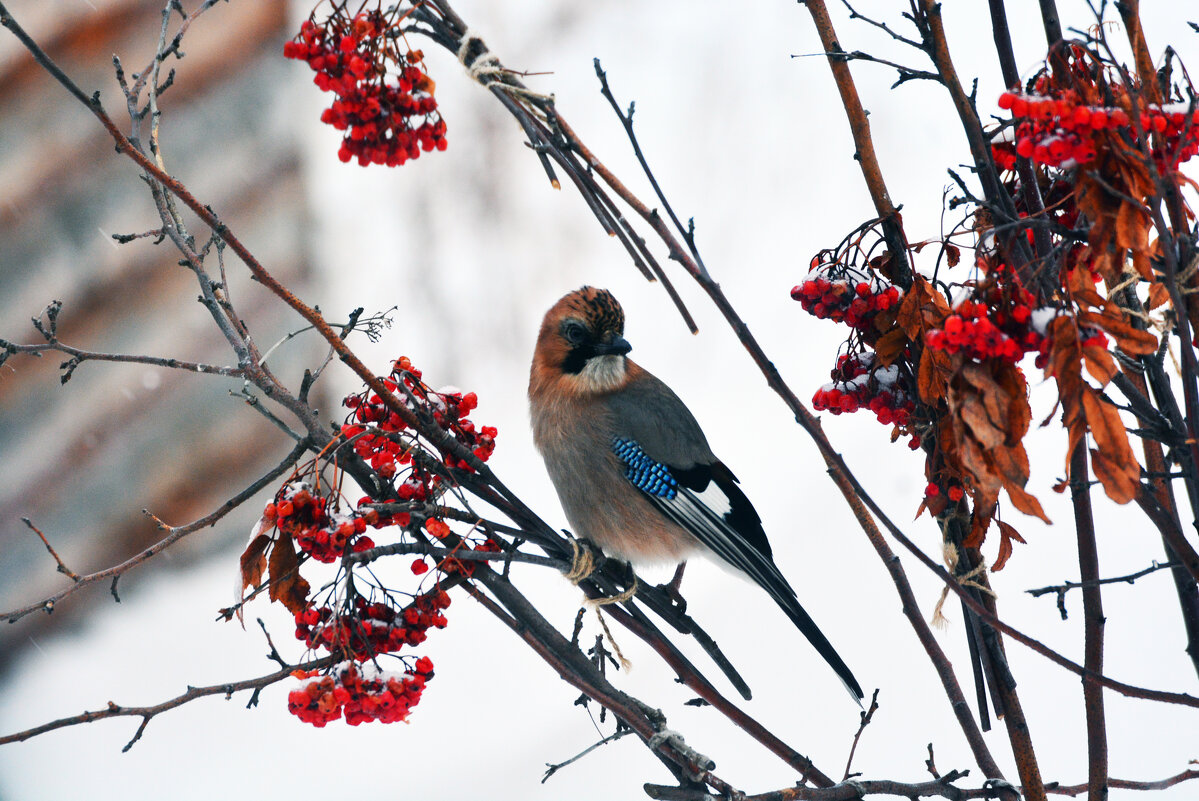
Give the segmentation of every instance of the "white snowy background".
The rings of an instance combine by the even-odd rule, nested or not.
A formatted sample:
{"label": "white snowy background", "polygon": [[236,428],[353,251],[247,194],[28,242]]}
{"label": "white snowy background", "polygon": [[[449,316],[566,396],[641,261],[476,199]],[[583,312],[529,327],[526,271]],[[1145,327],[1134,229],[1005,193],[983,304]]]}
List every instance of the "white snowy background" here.
{"label": "white snowy background", "polygon": [[[300,64],[272,108],[306,144],[312,228],[323,284],[305,299],[335,316],[359,305],[405,309],[381,343],[356,349],[380,370],[401,353],[411,357],[433,385],[453,384],[479,393],[476,420],[501,430],[493,468],[554,526],[566,524],[530,439],[525,406],[526,369],[541,315],[560,295],[585,283],[609,287],[625,305],[633,357],[672,386],[703,423],[714,451],[735,470],[762,515],[780,566],[869,692],[879,686],[881,708],[863,738],[853,767],[867,778],[928,779],[923,763],[932,742],[939,770],[974,767],[934,673],[903,616],[891,582],[826,475],[818,455],[705,298],[672,264],[668,267],[701,328],[690,336],[660,287],[644,282],[616,242],[603,234],[569,184],[555,193],[511,118],[438,47],[423,43],[449,129],[450,149],[395,170],[341,165],[336,133],[316,121],[324,100]],[[529,79],[532,88],[556,95],[560,110],[603,160],[649,201],[621,128],[599,93],[591,59],[600,57],[620,100],[637,102],[636,125],[643,147],[680,216],[695,216],[704,261],[794,389],[805,399],[826,377],[843,330],[805,315],[787,294],[815,253],[873,214],[830,74],[821,50],[806,9],[794,2],[616,1],[595,4],[459,0],[455,7],[507,66],[550,74]],[[598,799],[643,797],[641,783],[670,781],[658,762],[632,737],[603,748],[540,784],[545,763],[565,760],[602,736],[572,690],[471,599],[455,592],[449,627],[423,645],[438,673],[409,725],[311,728],[286,713],[287,683],[265,690],[258,709],[244,710],[247,694],[201,700],[155,718],[130,753],[119,753],[139,722],[126,718],[66,729],[0,749],[0,797],[13,801],[67,799],[314,798],[329,795],[408,799]],[[229,601],[237,554],[127,584],[123,604],[104,606],[86,628],[35,643],[0,693],[0,731],[6,733],[106,704],[149,705],[198,686],[272,671],[260,630],[211,621]],[[682,585],[694,615],[722,645],[755,691],[746,709],[825,771],[839,778],[859,716],[834,676],[761,591],[716,567],[695,563]],[[913,240],[939,234],[945,170],[967,160],[964,138],[940,88],[915,82],[889,92],[893,70],[853,64],[889,188]],[[1081,599],[1070,596],[1070,621],[1061,622],[1050,598],[1032,599],[1023,590],[1078,577],[1070,508],[1050,487],[1064,470],[1063,438],[1055,424],[1030,436],[1034,491],[1058,526],[1013,519],[1028,541],[994,580],[1004,618],[1072,658],[1082,660]],[[1163,573],[1105,590],[1108,674],[1133,685],[1196,692],[1172,587]],[[681,705],[691,696],[632,635],[615,631],[634,669],[614,679],[620,687],[663,709],[671,727],[716,761],[719,776],[750,793],[786,787],[798,777],[712,710]],[[1087,779],[1080,681],[1015,643],[1007,646],[1045,779],[1073,784]],[[823,418],[827,432],[874,497],[929,553],[940,541],[928,518],[909,522],[924,488],[920,459],[863,415]],[[1199,754],[1199,714],[1107,693],[1112,776],[1154,780],[1177,772]],[[984,3],[945,3],[952,53],[965,83],[977,76],[984,112],[1002,89]],[[1103,574],[1139,569],[1162,557],[1159,537],[1135,511],[1099,502],[1099,546]],[[551,571],[517,568],[514,581],[564,630],[569,630],[580,593]],[[1185,27],[1186,4],[1147,0],[1141,7],[1151,48],[1172,44],[1196,67],[1196,34]],[[1028,75],[1045,47],[1033,0],[1009,1],[1018,62]],[[925,66],[919,53],[904,50],[834,6],[841,43]],[[960,609],[949,603],[950,627],[938,634],[971,696]],[[260,603],[248,613],[264,617],[286,654],[297,656],[289,614]],[[903,555],[926,617],[931,614],[941,583]],[[862,0],[859,10],[903,28],[899,4]],[[1011,780],[1017,781],[1001,723],[986,738]],[[1033,380],[1034,411],[1049,412],[1053,388]],[[1062,0],[1067,24],[1089,25],[1084,4]],[[337,395],[355,387],[347,372],[332,368]],[[1194,798],[1193,784],[1160,797]],[[736,696],[713,668],[716,685]],[[201,23],[219,24],[219,7]]]}

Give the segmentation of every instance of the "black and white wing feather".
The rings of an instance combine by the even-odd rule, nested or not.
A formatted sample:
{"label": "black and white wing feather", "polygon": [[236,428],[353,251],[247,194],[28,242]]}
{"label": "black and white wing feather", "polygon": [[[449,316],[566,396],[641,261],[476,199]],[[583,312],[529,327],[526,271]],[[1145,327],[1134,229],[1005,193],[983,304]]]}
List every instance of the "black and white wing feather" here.
{"label": "black and white wing feather", "polygon": [[664,514],[722,559],[747,575],[771,596],[839,676],[854,699],[860,703],[863,693],[851,671],[797,600],[796,594],[774,563],[770,547],[755,509],[737,485],[737,480],[727,468],[713,457],[711,463],[678,467],[653,459],[636,439],[615,436],[611,448],[625,468],[625,476]]}

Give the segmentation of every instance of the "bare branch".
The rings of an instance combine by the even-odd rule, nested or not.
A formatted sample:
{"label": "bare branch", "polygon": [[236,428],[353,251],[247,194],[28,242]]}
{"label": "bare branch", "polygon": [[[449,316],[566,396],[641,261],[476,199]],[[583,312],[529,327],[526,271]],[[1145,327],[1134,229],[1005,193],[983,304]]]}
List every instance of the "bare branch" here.
{"label": "bare branch", "polygon": [[160,527],[170,532],[156,543],[133,557],[121,563],[87,575],[73,576],[74,583],[63,590],[35,604],[1,613],[0,617],[12,623],[29,614],[39,611],[52,613],[59,602],[84,587],[95,582],[110,578],[114,578],[113,593],[115,598],[115,579],[132,569],[155,556],[190,534],[213,525],[227,514],[291,469],[300,456],[308,450],[309,444],[306,440],[295,446],[283,461],[227,501],[219,508],[205,517],[183,526],[175,527],[168,526],[155,518]]}
{"label": "bare branch", "polygon": [[341,657],[331,655],[294,666],[287,666],[273,673],[256,678],[203,687],[188,687],[187,691],[178,696],[155,705],[144,707],[128,707],[118,705],[110,701],[105,708],[55,720],[42,725],[4,736],[0,736],[0,745],[15,742],[21,742],[42,734],[59,729],[109,718],[127,716],[142,718],[142,722],[131,740],[121,750],[126,753],[142,735],[149,721],[159,714],[203,697],[223,694],[228,700],[234,693],[246,690],[256,690],[253,700],[257,698],[257,691],[290,677],[295,670],[317,670],[335,664]]}

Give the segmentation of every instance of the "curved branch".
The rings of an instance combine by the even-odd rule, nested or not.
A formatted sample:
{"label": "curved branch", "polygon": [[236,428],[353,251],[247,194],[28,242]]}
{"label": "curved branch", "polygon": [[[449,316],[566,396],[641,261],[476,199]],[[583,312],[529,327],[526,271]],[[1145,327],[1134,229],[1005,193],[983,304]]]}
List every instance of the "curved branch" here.
{"label": "curved branch", "polygon": [[187,691],[178,696],[155,705],[144,707],[128,707],[109,702],[106,708],[60,719],[5,736],[0,736],[0,745],[15,742],[21,742],[42,734],[59,729],[109,718],[127,716],[143,718],[142,722],[132,739],[121,750],[126,753],[142,735],[150,720],[160,713],[176,708],[199,698],[215,695],[223,695],[229,698],[233,693],[246,690],[255,690],[248,706],[256,705],[259,692],[264,688],[291,676],[295,670],[319,670],[340,660],[340,656],[331,655],[293,666],[286,666],[275,672],[258,678],[202,687],[188,687]]}
{"label": "curved branch", "polygon": [[121,563],[86,575],[74,576],[72,585],[57,593],[34,604],[0,614],[0,618],[6,618],[8,623],[12,623],[34,612],[43,611],[49,614],[53,612],[58,602],[90,584],[110,578],[116,579],[131,569],[155,556],[190,534],[213,525],[231,511],[289,470],[310,445],[306,438],[298,443],[280,463],[208,515],[187,525],[176,527],[170,527],[155,518],[158,525],[170,533],[145,550]]}

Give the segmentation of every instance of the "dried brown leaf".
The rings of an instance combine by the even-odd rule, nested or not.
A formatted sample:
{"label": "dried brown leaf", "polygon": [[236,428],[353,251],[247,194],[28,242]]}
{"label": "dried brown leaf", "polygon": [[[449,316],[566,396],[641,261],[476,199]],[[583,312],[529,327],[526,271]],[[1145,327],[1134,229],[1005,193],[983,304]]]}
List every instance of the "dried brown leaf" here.
{"label": "dried brown leaf", "polygon": [[1010,483],[1005,486],[1009,497],[1016,509],[1027,515],[1038,517],[1047,524],[1051,523],[1038,500],[1031,494],[1027,492],[1020,485]]}
{"label": "dried brown leaf", "polygon": [[1133,355],[1146,355],[1156,351],[1158,344],[1156,336],[1149,332],[1136,327],[1125,318],[1121,312],[1114,310],[1110,313],[1100,314],[1092,312],[1083,312],[1079,314],[1079,325],[1102,328],[1116,340],[1116,344],[1126,353]]}
{"label": "dried brown leaf", "polygon": [[1141,208],[1136,204],[1126,201],[1121,204],[1116,216],[1116,227],[1115,240],[1117,248],[1128,249],[1135,251],[1143,250],[1146,245],[1148,226],[1147,220]]}
{"label": "dried brown leaf", "polygon": [[1104,348],[1093,345],[1085,345],[1083,349],[1084,361],[1087,371],[1101,386],[1106,386],[1112,379],[1118,370],[1111,353]]}
{"label": "dried brown leaf", "polygon": [[984,403],[979,395],[955,393],[955,398],[952,408],[954,413],[962,420],[970,434],[985,448],[990,449],[1002,446],[1007,438],[1006,432],[997,426],[989,415]]}
{"label": "dried brown leaf", "polygon": [[1130,476],[1125,466],[1108,459],[1103,453],[1095,449],[1090,449],[1092,471],[1100,482],[1109,498],[1120,504],[1124,504],[1135,499],[1139,488],[1139,469],[1136,476]]}
{"label": "dried brown leaf", "polygon": [[917,387],[921,400],[927,404],[934,405],[945,396],[947,388],[946,375],[949,371],[950,363],[948,355],[941,351],[925,347],[922,352],[918,370]]}
{"label": "dried brown leaf", "polygon": [[910,341],[905,331],[901,328],[894,328],[881,336],[874,346],[877,359],[883,366],[888,366],[897,360],[902,354]]}
{"label": "dried brown leaf", "polygon": [[1005,566],[1013,551],[1013,542],[1025,543],[1023,537],[1011,525],[997,519],[996,523],[999,528],[1001,537],[997,559],[990,569],[994,572],[1000,571]]}
{"label": "dried brown leaf", "polygon": [[240,567],[242,580],[241,589],[248,587],[255,587],[261,582],[267,566],[266,551],[272,541],[272,537],[262,532],[252,539],[240,557]]}
{"label": "dried brown leaf", "polygon": [[1031,421],[1031,409],[1029,404],[1027,383],[1022,372],[1014,365],[1003,364],[995,373],[995,377],[1008,398],[1006,429],[1008,434],[1007,445],[1011,446],[1021,441],[1027,432]]}
{"label": "dried brown leaf", "polygon": [[298,568],[299,562],[291,535],[281,531],[269,556],[269,594],[272,601],[280,601],[289,611],[296,613],[304,611],[307,607],[307,597],[310,590],[309,584],[299,575]]}
{"label": "dried brown leaf", "polygon": [[960,261],[961,256],[959,248],[951,244],[946,243],[944,247],[944,251],[946,256],[948,266],[952,268],[957,265]]}
{"label": "dried brown leaf", "polygon": [[1168,288],[1162,281],[1158,280],[1150,284],[1148,295],[1148,307],[1151,311],[1160,307],[1171,301]]}
{"label": "dried brown leaf", "polygon": [[[976,506],[975,512],[972,518],[971,528],[968,534],[962,541],[962,547],[966,549],[976,549],[982,546],[995,510],[993,506]],[[989,510],[983,513],[983,509]]]}
{"label": "dried brown leaf", "polygon": [[1128,440],[1127,431],[1117,409],[1112,404],[1105,402],[1093,388],[1086,386],[1081,398],[1088,425],[1097,446],[1096,457],[1092,459],[1094,471],[1110,498],[1120,504],[1126,503],[1135,498],[1140,476],[1140,469]]}
{"label": "dried brown leaf", "polygon": [[1023,487],[1028,481],[1030,474],[1030,469],[1027,453],[1022,443],[1018,442],[1014,445],[995,449],[990,453],[996,474],[1000,476],[1005,486],[1013,484]]}

